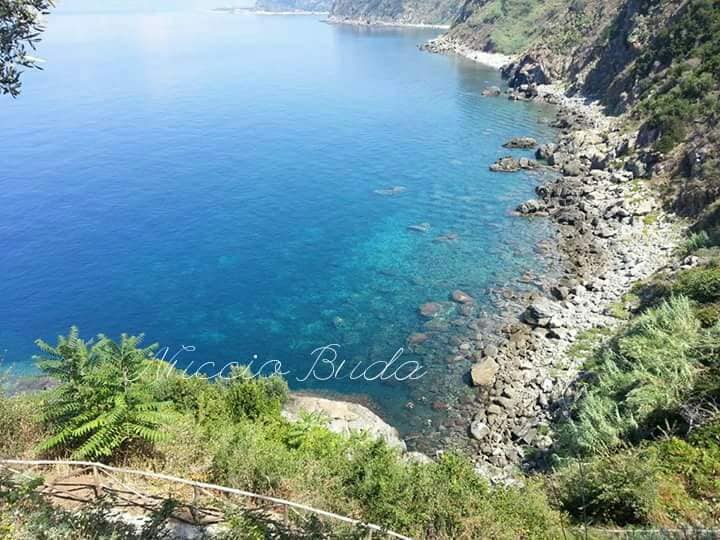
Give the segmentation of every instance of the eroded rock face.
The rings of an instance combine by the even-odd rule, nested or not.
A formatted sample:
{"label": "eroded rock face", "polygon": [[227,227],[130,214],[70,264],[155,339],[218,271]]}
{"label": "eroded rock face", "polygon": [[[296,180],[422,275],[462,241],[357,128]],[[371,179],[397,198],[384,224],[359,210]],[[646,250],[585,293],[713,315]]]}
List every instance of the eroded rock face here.
{"label": "eroded rock face", "polygon": [[405,451],[406,447],[405,442],[401,439],[397,430],[385,422],[377,415],[366,407],[355,403],[332,400],[313,396],[298,394],[291,394],[289,400],[283,408],[282,415],[291,422],[299,421],[303,413],[318,413],[327,418],[327,426],[330,431],[344,435],[349,435],[353,432],[366,432],[371,436],[385,441],[389,446]]}
{"label": "eroded rock face", "polygon": [[529,85],[548,84],[552,82],[548,72],[541,59],[530,54],[527,54],[519,60],[506,66],[502,70],[502,74],[508,81],[509,86],[515,88],[524,85]]}

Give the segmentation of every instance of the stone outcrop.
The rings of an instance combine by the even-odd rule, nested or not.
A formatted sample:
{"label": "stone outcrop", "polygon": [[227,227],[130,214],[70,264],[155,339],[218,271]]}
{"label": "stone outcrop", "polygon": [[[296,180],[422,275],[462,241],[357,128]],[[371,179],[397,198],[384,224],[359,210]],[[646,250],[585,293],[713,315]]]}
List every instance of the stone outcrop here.
{"label": "stone outcrop", "polygon": [[383,440],[390,446],[405,451],[406,446],[400,437],[398,431],[393,427],[384,422],[381,418],[366,407],[355,403],[333,400],[302,394],[292,394],[283,408],[282,413],[284,417],[290,421],[297,421],[301,418],[303,413],[318,413],[328,420],[327,426],[330,431],[345,435],[360,431],[367,433],[371,436]]}

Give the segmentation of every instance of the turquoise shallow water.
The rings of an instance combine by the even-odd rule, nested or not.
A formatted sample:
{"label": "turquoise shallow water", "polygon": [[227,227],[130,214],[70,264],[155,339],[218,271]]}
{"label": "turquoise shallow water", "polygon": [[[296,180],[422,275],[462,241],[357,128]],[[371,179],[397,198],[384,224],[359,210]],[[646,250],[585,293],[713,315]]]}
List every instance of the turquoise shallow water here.
{"label": "turquoise shallow water", "polygon": [[[547,235],[544,224],[511,217],[508,210],[531,195],[535,180],[523,174],[500,175],[488,172],[487,165],[506,152],[499,145],[513,135],[553,136],[539,120],[548,113],[532,105],[480,97],[484,86],[501,83],[497,73],[461,59],[423,53],[416,48],[434,32],[326,26],[313,17],[226,15],[186,7],[165,11],[87,12],[69,8],[52,16],[39,54],[47,60],[44,71],[27,74],[22,98],[0,102],[4,139],[0,184],[0,251],[2,255],[0,350],[17,373],[31,372],[35,338],[50,340],[76,323],[84,335],[144,332],[174,354],[183,346],[195,348],[178,356],[181,365],[238,361],[280,359],[293,387],[369,395],[389,419],[407,432],[430,408],[418,406],[411,413],[403,405],[439,388],[447,361],[442,347],[404,356],[432,369],[417,383],[336,381],[298,383],[312,363],[311,351],[326,344],[339,343],[342,358],[369,362],[389,359],[423,323],[416,310],[423,302],[446,299],[456,287],[478,297],[478,312],[489,308],[487,289],[508,284],[528,270],[542,271],[534,246]],[[429,223],[427,233],[409,231],[408,225]],[[376,193],[396,186],[405,188],[393,196]],[[435,240],[446,234],[457,235],[453,242]]]}

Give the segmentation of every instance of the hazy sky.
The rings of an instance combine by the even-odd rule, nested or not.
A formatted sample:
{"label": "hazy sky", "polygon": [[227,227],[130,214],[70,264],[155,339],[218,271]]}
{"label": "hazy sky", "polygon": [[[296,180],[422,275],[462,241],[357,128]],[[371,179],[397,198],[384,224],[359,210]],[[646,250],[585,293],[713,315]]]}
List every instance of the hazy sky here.
{"label": "hazy sky", "polygon": [[225,6],[249,6],[254,4],[254,0],[57,0],[56,9],[57,13],[88,12],[127,11],[163,11],[177,9],[200,8],[211,8]]}

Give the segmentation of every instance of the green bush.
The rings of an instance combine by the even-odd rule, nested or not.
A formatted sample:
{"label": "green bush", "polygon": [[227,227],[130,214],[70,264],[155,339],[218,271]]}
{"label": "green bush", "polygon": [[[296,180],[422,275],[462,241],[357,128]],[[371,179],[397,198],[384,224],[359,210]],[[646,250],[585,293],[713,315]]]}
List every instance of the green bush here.
{"label": "green bush", "polygon": [[597,458],[587,463],[575,463],[566,467],[556,475],[556,485],[562,508],[579,521],[590,523],[626,525],[649,524],[658,504],[659,486],[659,474],[651,463],[638,457],[634,454],[618,454],[605,457]]}
{"label": "green bush", "polygon": [[701,268],[691,269],[678,274],[676,283],[673,288],[673,293],[686,296],[700,303],[712,303],[720,301],[720,268],[716,267],[711,267],[707,268]]}
{"label": "green bush", "polygon": [[701,324],[703,328],[709,328],[715,325],[720,319],[720,304],[711,304],[707,305],[700,305],[695,308],[695,316]]}
{"label": "green bush", "polygon": [[46,374],[58,380],[60,385],[43,404],[43,414],[51,435],[37,449],[41,452],[55,451],[68,452],[74,459],[92,459],[107,458],[138,443],[153,445],[163,437],[162,426],[172,421],[162,402],[155,401],[142,382],[156,346],[140,348],[142,337],[122,335],[119,344],[100,334],[96,342],[87,342],[81,339],[77,328],[72,327],[67,337],[60,336],[55,347],[40,340],[36,341],[43,354],[38,365]]}
{"label": "green bush", "polygon": [[628,442],[636,441],[652,431],[655,423],[662,421],[663,413],[675,409],[693,388],[699,366],[694,356],[696,346],[701,340],[700,324],[694,315],[689,301],[682,297],[676,297],[648,311],[629,324],[623,332],[599,351],[588,367],[595,375],[595,382],[584,387],[582,396],[574,406],[572,419],[560,428],[560,448],[563,453],[591,454],[606,451]]}
{"label": "green bush", "polygon": [[692,233],[685,242],[685,249],[684,249],[686,256],[697,251],[697,250],[709,247],[713,244],[709,234],[705,231],[699,231],[701,232]]}

